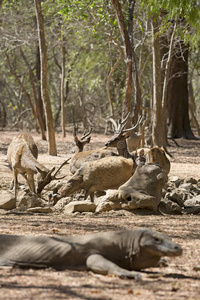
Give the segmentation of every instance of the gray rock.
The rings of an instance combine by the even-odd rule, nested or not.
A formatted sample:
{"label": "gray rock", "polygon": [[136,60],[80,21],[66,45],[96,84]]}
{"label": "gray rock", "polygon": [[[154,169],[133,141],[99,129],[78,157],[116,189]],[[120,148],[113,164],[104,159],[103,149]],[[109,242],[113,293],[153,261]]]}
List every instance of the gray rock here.
{"label": "gray rock", "polygon": [[185,201],[184,204],[186,206],[195,206],[200,205],[200,196],[196,196],[198,197],[195,197]]}
{"label": "gray rock", "polygon": [[140,164],[133,175],[126,183],[119,187],[119,197],[129,201],[129,205],[130,209],[143,208],[151,209],[155,211],[157,208],[160,202],[162,194],[162,190],[168,180],[167,173],[160,168],[158,164],[150,163],[144,165]]}
{"label": "gray rock", "polygon": [[178,186],[179,187],[180,184],[183,183],[183,179],[181,179],[177,176],[172,176],[174,177],[170,178],[170,182],[174,183],[177,189]]}
{"label": "gray rock", "polygon": [[16,200],[13,193],[10,192],[5,190],[1,190],[0,193],[0,209],[10,210],[16,208]]}
{"label": "gray rock", "polygon": [[33,208],[29,208],[28,207],[27,212],[36,213],[52,213],[54,210],[50,207],[31,207]]}
{"label": "gray rock", "polygon": [[31,192],[28,192],[30,193],[24,195],[21,197],[20,197],[18,206],[20,207],[20,206],[28,208],[37,207],[45,207],[47,203],[47,202],[38,197],[37,195]]}
{"label": "gray rock", "polygon": [[97,205],[93,203],[88,201],[73,201],[71,202],[65,206],[64,213],[66,214],[70,214],[76,212],[95,212],[96,206]]}
{"label": "gray rock", "polygon": [[171,201],[167,199],[162,199],[158,207],[159,211],[165,214],[182,214],[182,209],[178,204]]}
{"label": "gray rock", "polygon": [[196,206],[198,205],[191,207],[185,207],[184,209],[184,213],[189,214],[200,214],[200,206]]}
{"label": "gray rock", "polygon": [[197,180],[191,177],[192,178],[187,178],[183,181],[186,183],[196,184],[199,182]]}
{"label": "gray rock", "polygon": [[175,190],[170,193],[166,193],[165,197],[164,198],[174,202],[178,204],[181,207],[185,206],[184,205],[184,201],[182,196],[183,194],[184,193],[179,193],[178,189],[176,190]]}

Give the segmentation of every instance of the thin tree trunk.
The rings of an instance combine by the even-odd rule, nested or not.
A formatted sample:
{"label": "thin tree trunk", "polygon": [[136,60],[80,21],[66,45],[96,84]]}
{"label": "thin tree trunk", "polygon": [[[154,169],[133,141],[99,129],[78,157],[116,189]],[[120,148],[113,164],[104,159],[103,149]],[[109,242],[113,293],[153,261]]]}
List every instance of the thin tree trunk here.
{"label": "thin tree trunk", "polygon": [[33,115],[36,120],[37,116],[36,118],[36,112],[33,104],[31,100],[31,98],[29,94],[25,88],[23,84],[20,80],[13,68],[10,61],[9,56],[7,52],[5,52],[5,54],[9,68],[11,73],[15,78],[17,82],[21,88],[25,95],[31,108]]}
{"label": "thin tree trunk", "polygon": [[166,131],[166,115],[165,117],[166,111],[165,112],[163,108],[162,105],[162,93],[161,70],[161,64],[160,49],[159,26],[158,22],[154,20],[151,24],[152,26],[152,41],[153,63],[153,99],[152,120],[153,124],[152,125],[152,142],[153,146],[157,146],[166,148],[167,144]]}
{"label": "thin tree trunk", "polygon": [[63,43],[62,48],[62,66],[61,83],[61,120],[62,136],[63,138],[66,137],[65,122],[65,47]]}
{"label": "thin tree trunk", "polygon": [[117,45],[120,52],[120,56],[115,63],[113,67],[112,67],[107,79],[107,94],[110,106],[110,116],[112,117],[114,114],[113,109],[113,105],[110,92],[110,83],[112,75],[117,68],[123,57],[123,52],[118,40],[114,38],[111,35],[110,40],[116,41],[115,42]]}
{"label": "thin tree trunk", "polygon": [[[122,118],[124,118],[131,109],[131,103],[133,88],[132,66],[133,62],[133,55],[131,43],[127,28],[125,22],[124,17],[122,12],[122,8],[118,0],[112,0],[113,5],[117,18],[119,27],[123,41],[125,49],[125,53],[126,73],[126,85],[122,108]],[[127,126],[130,126],[130,123],[128,121]]]}
{"label": "thin tree trunk", "polygon": [[20,48],[20,52],[23,59],[29,71],[29,76],[32,89],[33,93],[34,100],[35,104],[35,108],[39,124],[41,132],[42,138],[42,140],[46,140],[45,131],[43,124],[41,113],[39,106],[39,104],[35,87],[34,80],[34,76],[33,72],[21,47]]}
{"label": "thin tree trunk", "polygon": [[44,26],[42,10],[41,5],[41,1],[39,0],[34,0],[35,6],[36,15],[39,40],[40,53],[41,69],[41,91],[45,112],[47,129],[48,139],[48,151],[50,155],[57,155],[56,144],[54,127],[53,123],[53,119],[50,100],[48,91],[47,72],[47,55],[45,39]]}
{"label": "thin tree trunk", "polygon": [[46,123],[44,109],[41,93],[41,68],[40,57],[40,53],[39,46],[37,46],[36,53],[36,61],[35,65],[36,71],[37,89],[37,95],[38,103],[40,111],[40,112],[42,119],[44,129],[46,132]]}

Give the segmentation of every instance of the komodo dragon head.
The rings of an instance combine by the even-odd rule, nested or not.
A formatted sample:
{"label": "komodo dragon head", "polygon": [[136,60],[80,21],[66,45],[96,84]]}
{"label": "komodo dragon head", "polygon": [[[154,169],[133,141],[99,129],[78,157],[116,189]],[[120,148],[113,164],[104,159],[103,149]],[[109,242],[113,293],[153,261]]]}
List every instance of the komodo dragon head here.
{"label": "komodo dragon head", "polygon": [[165,256],[169,256],[171,257],[175,256],[179,256],[182,254],[182,250],[181,246],[177,243],[173,242],[170,237],[166,235],[152,230],[146,229],[142,228],[144,229],[139,229],[140,234],[136,244],[138,248],[135,247],[135,253],[133,253],[131,265],[132,265],[132,269],[138,270],[146,268],[155,266],[157,264],[161,257]]}
{"label": "komodo dragon head", "polygon": [[150,230],[145,230],[142,235],[140,241],[140,249],[146,250],[145,251],[145,252],[150,254],[153,256],[160,256],[158,257],[167,256],[178,256],[182,254],[182,250],[181,246],[177,243],[173,242],[170,238],[170,237],[164,234]]}

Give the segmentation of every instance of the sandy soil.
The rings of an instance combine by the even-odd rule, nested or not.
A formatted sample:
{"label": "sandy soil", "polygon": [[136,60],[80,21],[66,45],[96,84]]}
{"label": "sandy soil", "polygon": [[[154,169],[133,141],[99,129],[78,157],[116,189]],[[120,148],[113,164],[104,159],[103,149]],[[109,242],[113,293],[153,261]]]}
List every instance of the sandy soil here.
{"label": "sandy soil", "polygon": [[[146,227],[163,232],[171,236],[173,240],[181,244],[183,248],[183,256],[175,258],[166,258],[168,267],[156,268],[151,268],[142,273],[142,280],[137,282],[133,280],[123,279],[113,276],[106,276],[95,274],[91,272],[66,271],[58,272],[52,269],[42,270],[24,270],[8,268],[0,269],[0,299],[126,299],[200,299],[200,215],[158,215],[150,213],[132,213],[124,211],[113,211],[97,215],[93,214],[77,214],[73,216],[67,216],[60,214],[29,214],[25,213],[17,214],[1,210],[0,227],[0,233],[6,233],[36,235],[60,235],[85,234],[93,232],[127,229],[139,227]],[[177,176],[181,178],[192,177],[200,179],[199,167],[200,161],[199,153],[200,141],[193,141],[177,140],[180,146],[179,148],[171,141],[168,149],[173,156],[171,160],[171,169],[169,177]],[[67,158],[72,156],[71,150],[73,140],[70,132],[63,141],[60,134],[56,134],[58,156],[52,157],[47,154],[47,142],[41,140],[39,135],[32,133],[33,137],[37,142],[39,150],[39,160],[46,166],[58,166]],[[0,131],[0,189],[7,189],[12,178],[12,173],[8,167],[6,157],[7,147],[17,132]],[[104,135],[92,134],[92,140],[87,148],[97,148],[103,146],[108,137]],[[62,171],[70,176],[69,167],[65,166]]]}

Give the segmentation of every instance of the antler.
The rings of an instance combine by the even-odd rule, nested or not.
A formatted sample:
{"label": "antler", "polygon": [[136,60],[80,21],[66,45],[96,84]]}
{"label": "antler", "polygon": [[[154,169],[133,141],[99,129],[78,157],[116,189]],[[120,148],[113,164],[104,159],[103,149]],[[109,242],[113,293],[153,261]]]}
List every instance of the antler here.
{"label": "antler", "polygon": [[145,117],[141,116],[137,119],[139,120],[137,121],[136,125],[135,125],[132,127],[128,129],[124,129],[123,131],[123,127],[124,128],[126,124],[121,128],[121,132],[126,132],[130,131],[134,129],[141,124],[144,118]]}
{"label": "antler", "polygon": [[118,127],[116,132],[118,133],[122,131],[122,129],[126,126],[127,120],[130,114],[130,112],[128,112],[128,113],[125,118],[125,119],[121,121],[121,118],[118,122]]}
{"label": "antler", "polygon": [[58,178],[56,176],[63,166],[66,165],[71,158],[68,158],[67,160],[63,162],[57,170],[53,176],[52,174],[52,180],[57,180],[62,179],[66,177],[66,175],[63,176]]}
{"label": "antler", "polygon": [[91,134],[92,130],[92,127],[90,127],[90,129],[86,134],[86,129],[84,132],[81,138],[81,140],[82,140]]}

